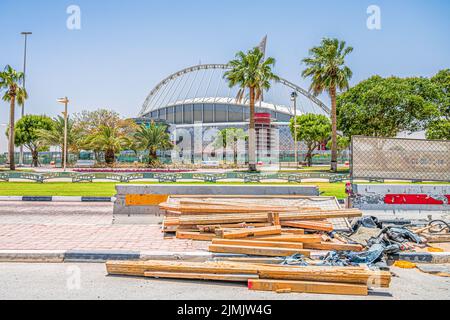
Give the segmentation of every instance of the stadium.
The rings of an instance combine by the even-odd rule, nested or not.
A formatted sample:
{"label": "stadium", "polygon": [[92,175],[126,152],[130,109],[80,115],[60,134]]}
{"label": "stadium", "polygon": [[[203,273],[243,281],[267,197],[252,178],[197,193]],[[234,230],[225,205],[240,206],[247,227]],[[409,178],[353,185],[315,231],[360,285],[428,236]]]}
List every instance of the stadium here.
{"label": "stadium", "polygon": [[[178,157],[181,149],[182,159],[194,162],[212,160],[216,155],[212,145],[218,131],[230,127],[248,130],[249,118],[249,101],[247,97],[240,101],[236,99],[239,88],[230,88],[224,74],[231,67],[226,64],[205,64],[186,68],[170,75],[155,86],[148,95],[136,120],[138,123],[161,122],[168,124],[171,132],[178,148],[172,153],[172,160]],[[259,162],[273,162],[276,158],[294,160],[294,140],[290,131],[289,124],[290,119],[296,115],[311,113],[329,115],[331,110],[322,102],[303,88],[281,77],[280,80],[272,83],[271,87],[256,104],[257,157]],[[300,155],[303,147],[299,142]],[[292,99],[293,93],[296,98]]]}

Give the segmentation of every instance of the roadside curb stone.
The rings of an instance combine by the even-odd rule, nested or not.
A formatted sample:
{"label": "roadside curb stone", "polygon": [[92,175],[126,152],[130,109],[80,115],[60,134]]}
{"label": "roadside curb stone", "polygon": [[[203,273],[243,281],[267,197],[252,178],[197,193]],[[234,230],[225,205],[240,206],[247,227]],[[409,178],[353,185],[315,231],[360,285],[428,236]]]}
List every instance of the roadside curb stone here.
{"label": "roadside curb stone", "polygon": [[56,263],[60,263],[64,262],[64,258],[66,251],[62,250],[0,250],[0,262],[27,262]]}

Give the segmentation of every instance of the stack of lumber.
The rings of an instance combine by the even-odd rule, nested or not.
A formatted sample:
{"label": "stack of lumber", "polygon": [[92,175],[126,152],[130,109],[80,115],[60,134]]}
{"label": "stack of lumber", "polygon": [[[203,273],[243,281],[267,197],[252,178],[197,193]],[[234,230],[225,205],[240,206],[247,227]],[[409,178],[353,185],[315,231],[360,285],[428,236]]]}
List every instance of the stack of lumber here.
{"label": "stack of lumber", "polygon": [[316,207],[259,204],[255,203],[245,203],[245,199],[227,201],[226,199],[217,200],[212,199],[186,198],[177,201],[160,204],[161,209],[167,212],[163,225],[163,232],[175,232],[178,239],[186,239],[202,241],[210,241],[209,251],[215,253],[242,254],[254,256],[283,257],[299,254],[309,257],[312,250],[361,251],[363,247],[335,239],[331,239],[327,234],[334,230],[333,224],[327,219],[362,217],[361,211],[356,209],[334,209],[326,210]]}
{"label": "stack of lumber", "polygon": [[233,262],[206,262],[202,263],[194,262],[147,261],[111,261],[106,263],[108,275],[120,275],[159,278],[205,280],[240,282],[246,282],[250,290],[309,293],[355,295],[368,295],[368,288],[388,288],[391,281],[391,273],[381,271],[374,271],[361,267],[295,267]]}

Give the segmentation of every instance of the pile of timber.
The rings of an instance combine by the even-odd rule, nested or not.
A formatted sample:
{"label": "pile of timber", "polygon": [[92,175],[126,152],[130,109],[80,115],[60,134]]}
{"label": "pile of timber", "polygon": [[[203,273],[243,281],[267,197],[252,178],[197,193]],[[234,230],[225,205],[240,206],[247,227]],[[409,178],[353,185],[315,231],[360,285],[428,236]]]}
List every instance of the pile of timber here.
{"label": "pile of timber", "polygon": [[204,280],[239,282],[246,282],[249,290],[272,291],[283,293],[289,292],[352,295],[368,295],[369,288],[388,288],[391,281],[391,273],[382,271],[375,271],[361,267],[316,267],[312,266],[304,267],[280,266],[247,263],[229,262],[206,262],[202,263],[194,262],[147,261],[111,261],[106,263],[108,275],[119,275],[158,278]]}
{"label": "pile of timber", "polygon": [[177,202],[162,203],[160,209],[167,211],[163,224],[163,231],[167,233],[174,232],[178,239],[187,239],[201,241],[210,241],[209,252],[219,253],[243,254],[253,256],[284,257],[299,254],[309,257],[312,250],[359,251],[363,249],[361,245],[350,244],[344,239],[331,239],[327,234],[334,230],[333,224],[326,219],[336,218],[353,218],[362,216],[362,212],[357,209],[324,210],[319,208],[282,205],[268,205],[233,201],[195,198],[197,199],[183,199]]}

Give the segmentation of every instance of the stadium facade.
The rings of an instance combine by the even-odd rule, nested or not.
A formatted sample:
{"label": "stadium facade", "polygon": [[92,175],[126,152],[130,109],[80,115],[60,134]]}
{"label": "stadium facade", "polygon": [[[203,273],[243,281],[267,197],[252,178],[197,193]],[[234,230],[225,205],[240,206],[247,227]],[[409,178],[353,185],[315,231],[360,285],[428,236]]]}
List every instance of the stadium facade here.
{"label": "stadium facade", "polygon": [[[231,67],[225,64],[206,64],[187,68],[172,74],[163,80],[151,91],[143,105],[138,117],[137,122],[148,123],[152,121],[168,123],[170,131],[177,146],[172,153],[172,161],[192,162],[196,163],[213,160],[220,160],[230,156],[225,149],[218,153],[215,141],[219,131],[226,128],[241,128],[248,131],[249,119],[249,102],[248,97],[240,101],[236,99],[238,88],[230,88],[223,74]],[[294,141],[289,126],[289,121],[295,114],[299,115],[309,113],[329,115],[330,109],[322,102],[307,91],[291,82],[282,78],[278,81],[273,82],[271,88],[256,104],[256,121],[258,161],[264,163],[274,163],[282,159],[294,159]],[[242,141],[239,156],[239,161],[245,162],[247,146]],[[294,103],[291,97],[295,91],[297,97]],[[299,142],[300,154],[304,146]]]}

